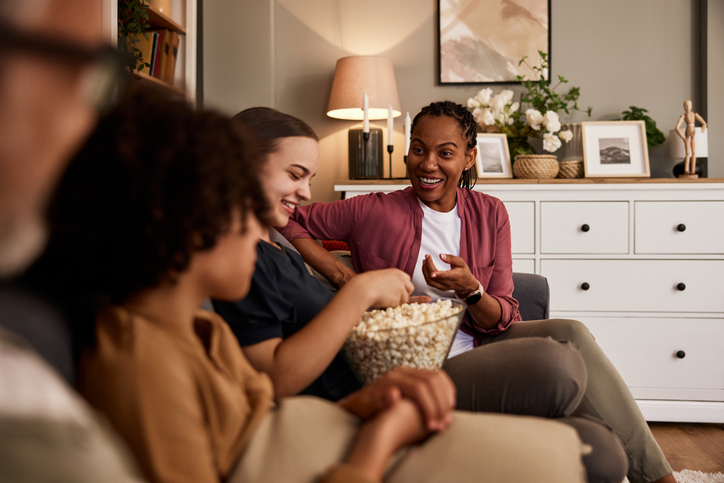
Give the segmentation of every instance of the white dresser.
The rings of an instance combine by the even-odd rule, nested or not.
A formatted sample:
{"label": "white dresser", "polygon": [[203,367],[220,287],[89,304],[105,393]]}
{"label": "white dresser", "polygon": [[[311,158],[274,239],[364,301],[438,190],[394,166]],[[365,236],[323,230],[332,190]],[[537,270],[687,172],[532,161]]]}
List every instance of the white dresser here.
{"label": "white dresser", "polygon": [[[703,179],[694,181],[652,179],[623,181],[594,180],[482,180],[474,189],[497,197],[505,203],[511,220],[514,271],[536,273],[547,277],[551,290],[551,317],[577,319],[586,324],[627,383],[647,419],[651,421],[724,422],[724,180]],[[405,188],[409,181],[339,181],[334,188],[347,197],[375,191],[391,191]]]}

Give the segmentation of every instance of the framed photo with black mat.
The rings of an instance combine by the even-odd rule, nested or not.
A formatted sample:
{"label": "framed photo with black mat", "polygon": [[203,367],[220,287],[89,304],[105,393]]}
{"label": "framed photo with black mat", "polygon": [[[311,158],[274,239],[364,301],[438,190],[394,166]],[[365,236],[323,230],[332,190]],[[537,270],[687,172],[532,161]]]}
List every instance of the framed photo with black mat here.
{"label": "framed photo with black mat", "polygon": [[589,178],[631,178],[638,177],[645,178],[650,177],[650,171],[646,131],[644,121],[605,121],[603,122],[582,122],[582,131],[584,167],[584,177]]}
{"label": "framed photo with black mat", "polygon": [[510,156],[507,141],[507,135],[500,133],[477,133],[477,151],[476,165],[478,173],[478,178],[513,178]]}

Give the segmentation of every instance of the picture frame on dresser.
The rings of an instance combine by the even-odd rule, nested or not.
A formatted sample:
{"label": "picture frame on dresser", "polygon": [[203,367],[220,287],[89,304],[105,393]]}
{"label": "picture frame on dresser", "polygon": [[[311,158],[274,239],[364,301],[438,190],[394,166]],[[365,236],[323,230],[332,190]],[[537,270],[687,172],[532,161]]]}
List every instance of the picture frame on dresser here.
{"label": "picture frame on dresser", "polygon": [[511,163],[507,140],[507,135],[500,133],[477,133],[477,150],[476,165],[478,178],[513,178]]}
{"label": "picture frame on dresser", "polygon": [[601,121],[599,122],[582,122],[582,131],[584,170],[584,177],[589,178],[650,178],[650,170],[646,129],[644,121]]}

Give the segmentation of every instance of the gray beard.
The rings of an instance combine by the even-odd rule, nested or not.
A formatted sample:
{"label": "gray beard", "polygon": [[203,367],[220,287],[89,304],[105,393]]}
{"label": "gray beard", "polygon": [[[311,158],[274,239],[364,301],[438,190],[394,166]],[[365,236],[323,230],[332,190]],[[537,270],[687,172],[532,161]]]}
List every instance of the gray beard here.
{"label": "gray beard", "polygon": [[28,267],[40,254],[45,246],[47,235],[46,225],[40,217],[17,219],[4,219],[0,218],[0,279],[6,279],[18,274]]}

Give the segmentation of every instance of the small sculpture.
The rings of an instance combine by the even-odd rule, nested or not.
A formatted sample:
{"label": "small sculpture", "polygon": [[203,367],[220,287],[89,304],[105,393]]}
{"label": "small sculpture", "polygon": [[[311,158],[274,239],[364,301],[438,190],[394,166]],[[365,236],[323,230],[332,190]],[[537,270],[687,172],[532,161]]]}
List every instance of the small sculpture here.
{"label": "small sculpture", "polygon": [[[681,178],[699,178],[695,171],[696,167],[695,140],[695,123],[698,119],[701,125],[701,131],[703,134],[706,130],[707,124],[699,114],[692,111],[692,101],[687,99],[684,103],[685,113],[680,116],[676,124],[675,129],[676,133],[681,137],[685,145],[685,170],[684,174],[678,176]],[[685,132],[682,134],[681,127],[682,122],[686,123]]]}

